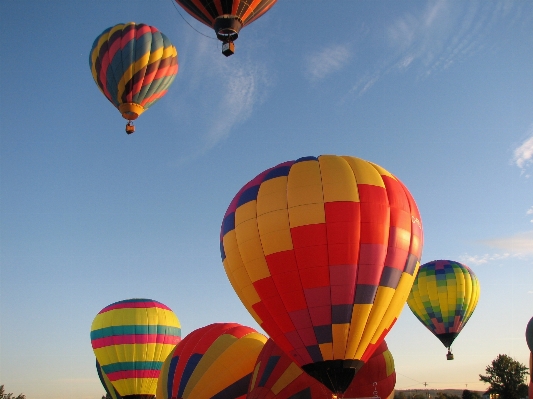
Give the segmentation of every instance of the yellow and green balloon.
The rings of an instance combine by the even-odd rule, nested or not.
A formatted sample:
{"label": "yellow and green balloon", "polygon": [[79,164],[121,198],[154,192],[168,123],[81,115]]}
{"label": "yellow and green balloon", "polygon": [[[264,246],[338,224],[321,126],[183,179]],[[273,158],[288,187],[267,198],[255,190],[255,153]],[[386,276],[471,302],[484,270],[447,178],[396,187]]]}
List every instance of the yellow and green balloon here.
{"label": "yellow and green balloon", "polygon": [[480,293],[480,285],[476,276],[470,268],[458,262],[447,260],[436,260],[425,264],[420,267],[407,301],[409,308],[420,321],[425,326],[439,339],[448,350],[448,361],[453,359],[450,348],[453,342],[467,323],[476,308]]}

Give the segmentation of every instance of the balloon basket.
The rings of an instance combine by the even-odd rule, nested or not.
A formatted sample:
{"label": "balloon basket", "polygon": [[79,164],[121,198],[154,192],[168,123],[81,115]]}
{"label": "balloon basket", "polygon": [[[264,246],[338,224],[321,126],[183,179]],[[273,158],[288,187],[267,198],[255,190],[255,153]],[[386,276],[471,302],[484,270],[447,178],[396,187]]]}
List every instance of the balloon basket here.
{"label": "balloon basket", "polygon": [[135,127],[131,121],[129,121],[126,126],[125,130],[128,135],[134,133],[135,131]]}
{"label": "balloon basket", "polygon": [[448,352],[446,356],[447,360],[454,360],[454,356],[449,349]]}
{"label": "balloon basket", "polygon": [[235,46],[233,42],[224,42],[222,45],[222,54],[226,56],[227,57],[234,54],[235,50]]}

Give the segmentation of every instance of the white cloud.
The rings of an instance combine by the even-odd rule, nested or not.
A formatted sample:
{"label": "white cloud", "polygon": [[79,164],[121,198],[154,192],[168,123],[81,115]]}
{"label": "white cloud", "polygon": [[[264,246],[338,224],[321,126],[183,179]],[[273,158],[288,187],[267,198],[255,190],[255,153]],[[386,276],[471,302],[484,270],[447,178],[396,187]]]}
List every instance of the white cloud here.
{"label": "white cloud", "polygon": [[[349,94],[361,95],[382,77],[391,73],[402,73],[413,69],[420,79],[438,72],[443,71],[484,48],[487,44],[486,38],[492,34],[494,26],[504,18],[508,18],[509,13],[520,14],[520,7],[506,1],[480,2],[459,2],[447,0],[435,0],[422,3],[422,7],[413,7],[410,12],[397,16],[385,26],[379,28],[380,35],[385,31],[384,39],[381,59],[365,73],[366,78],[357,78],[358,83],[352,87]],[[365,53],[358,51],[358,58],[364,59]],[[380,51],[378,46],[372,46],[372,52]],[[363,91],[365,85],[362,81],[370,83]],[[490,45],[497,45],[495,41],[490,41]]]}
{"label": "white cloud", "polygon": [[501,254],[494,254],[474,255],[470,255],[466,254],[459,256],[459,261],[467,265],[480,265],[509,258],[512,256],[514,256],[509,253],[505,253]]}
{"label": "white cloud", "polygon": [[527,135],[531,136],[525,140],[521,145],[514,150],[513,157],[513,162],[524,172],[525,169],[533,163],[533,123],[529,128]]}
{"label": "white cloud", "polygon": [[512,236],[481,241],[481,243],[493,248],[495,248],[503,251],[503,252],[479,255],[473,255],[465,254],[460,256],[459,260],[467,265],[480,265],[504,260],[513,258],[522,259],[530,259],[533,255],[533,230],[530,231],[519,233]]}
{"label": "white cloud", "polygon": [[486,245],[496,248],[501,249],[508,251],[512,254],[523,255],[533,255],[533,230],[531,231],[515,234],[514,236],[481,241]]}
{"label": "white cloud", "polygon": [[325,48],[307,57],[305,73],[309,80],[314,81],[322,79],[328,75],[341,69],[347,64],[351,57],[351,53],[346,45],[336,45],[334,46]]}
{"label": "white cloud", "polygon": [[[529,215],[533,214],[533,206],[525,213],[528,215]],[[531,221],[533,224],[533,219]]]}
{"label": "white cloud", "polygon": [[[180,65],[180,74],[188,77],[178,82],[182,85],[177,92],[179,96],[174,104],[176,123],[180,130],[191,137],[197,137],[196,141],[191,140],[187,143],[190,147],[184,150],[176,162],[179,165],[203,155],[222,141],[228,138],[237,126],[250,118],[257,103],[262,101],[266,94],[269,81],[267,64],[263,63],[253,50],[261,45],[241,49],[237,47],[239,57],[224,57],[220,52],[220,43],[186,30],[185,35],[187,40],[182,44],[180,56],[183,60]],[[203,93],[202,97],[196,94]]]}

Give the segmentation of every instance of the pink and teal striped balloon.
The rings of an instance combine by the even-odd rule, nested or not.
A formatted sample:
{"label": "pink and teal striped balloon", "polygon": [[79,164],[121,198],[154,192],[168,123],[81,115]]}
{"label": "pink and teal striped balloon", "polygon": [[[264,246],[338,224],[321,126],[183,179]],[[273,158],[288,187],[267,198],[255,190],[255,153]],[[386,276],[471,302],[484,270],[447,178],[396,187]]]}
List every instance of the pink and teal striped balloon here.
{"label": "pink and teal striped balloon", "polygon": [[93,321],[91,329],[91,343],[98,362],[103,371],[119,394],[125,399],[149,399],[155,396],[159,374],[163,363],[167,356],[181,340],[181,330],[179,320],[171,309],[159,302],[149,299],[130,299],[114,303],[106,307],[99,312]]}
{"label": "pink and teal striped balloon", "polygon": [[178,55],[176,49],[167,37],[151,25],[130,23],[118,24],[105,30],[94,41],[89,58],[89,64],[93,78],[100,90],[113,105],[118,108],[124,118],[129,120],[133,120],[166,94],[178,71]]}

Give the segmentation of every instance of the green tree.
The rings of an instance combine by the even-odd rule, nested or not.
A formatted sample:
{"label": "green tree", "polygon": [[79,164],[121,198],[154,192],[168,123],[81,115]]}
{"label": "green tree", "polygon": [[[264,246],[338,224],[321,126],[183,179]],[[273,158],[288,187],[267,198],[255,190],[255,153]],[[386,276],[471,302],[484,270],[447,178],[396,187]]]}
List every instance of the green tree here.
{"label": "green tree", "polygon": [[21,394],[20,394],[17,396],[16,396],[12,393],[5,393],[4,384],[0,385],[0,399],[26,399],[25,395]]}
{"label": "green tree", "polygon": [[500,354],[493,360],[491,364],[487,366],[485,370],[488,375],[479,375],[481,381],[491,384],[487,392],[493,394],[498,394],[501,399],[521,399],[521,385],[524,385],[524,377],[528,374],[527,367],[509,356],[504,354]]}
{"label": "green tree", "polygon": [[462,394],[462,399],[480,399],[480,395],[478,393],[465,389]]}

